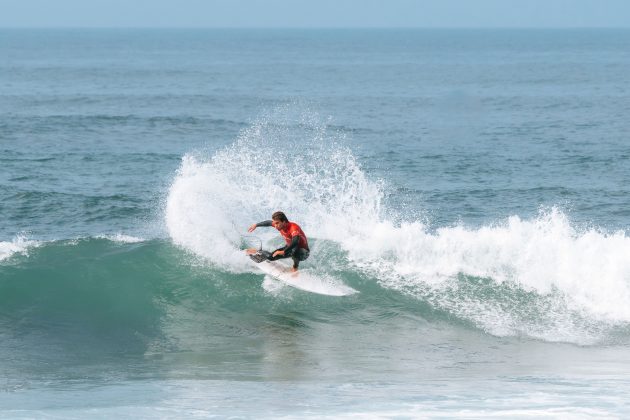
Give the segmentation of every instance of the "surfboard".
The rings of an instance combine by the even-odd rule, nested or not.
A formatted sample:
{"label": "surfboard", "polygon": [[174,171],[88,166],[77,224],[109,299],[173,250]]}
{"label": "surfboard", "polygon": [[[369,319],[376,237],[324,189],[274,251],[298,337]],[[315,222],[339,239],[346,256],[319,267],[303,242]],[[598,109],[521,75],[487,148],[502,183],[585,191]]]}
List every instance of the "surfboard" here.
{"label": "surfboard", "polygon": [[249,256],[259,270],[276,280],[291,287],[304,291],[322,295],[333,296],[345,296],[357,293],[357,290],[345,285],[341,282],[331,278],[327,279],[310,269],[300,269],[296,272],[292,272],[292,267],[280,260],[274,261],[270,261],[266,259],[260,258],[259,254]]}

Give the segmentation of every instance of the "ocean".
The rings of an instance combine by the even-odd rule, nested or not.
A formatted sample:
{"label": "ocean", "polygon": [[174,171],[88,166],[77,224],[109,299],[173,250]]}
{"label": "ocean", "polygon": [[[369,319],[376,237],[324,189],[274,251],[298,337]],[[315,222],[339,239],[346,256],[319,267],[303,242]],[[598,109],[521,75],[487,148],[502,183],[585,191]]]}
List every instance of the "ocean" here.
{"label": "ocean", "polygon": [[[489,30],[1,29],[0,34],[0,418],[526,418],[628,418],[630,406],[630,30],[576,29],[554,30]],[[258,271],[241,252],[249,241],[258,239],[267,250],[283,244],[272,227],[247,234],[247,226],[268,218],[281,209],[308,234],[312,254],[300,267],[327,279],[331,288],[351,287],[359,293],[341,297],[318,295],[287,287]]]}

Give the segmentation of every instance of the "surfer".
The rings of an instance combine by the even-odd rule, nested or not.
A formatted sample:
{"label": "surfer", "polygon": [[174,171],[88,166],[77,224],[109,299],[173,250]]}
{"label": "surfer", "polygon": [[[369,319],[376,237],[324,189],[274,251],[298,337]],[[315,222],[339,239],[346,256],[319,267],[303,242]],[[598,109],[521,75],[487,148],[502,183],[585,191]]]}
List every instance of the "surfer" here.
{"label": "surfer", "polygon": [[[307,259],[310,253],[306,236],[298,224],[289,221],[284,213],[279,210],[272,214],[272,219],[254,224],[248,228],[248,232],[252,232],[258,227],[268,227],[272,226],[278,230],[285,240],[286,245],[274,251],[267,259],[273,261],[279,259],[292,257],[293,261],[293,266],[292,271],[298,271],[299,262]],[[259,251],[252,247],[245,252],[250,255],[255,254]]]}

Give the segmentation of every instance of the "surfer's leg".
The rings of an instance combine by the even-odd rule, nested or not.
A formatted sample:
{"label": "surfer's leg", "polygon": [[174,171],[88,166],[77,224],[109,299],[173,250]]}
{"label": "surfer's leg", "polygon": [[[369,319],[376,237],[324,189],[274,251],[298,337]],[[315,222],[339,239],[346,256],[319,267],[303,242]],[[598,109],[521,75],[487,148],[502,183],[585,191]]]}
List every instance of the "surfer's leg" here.
{"label": "surfer's leg", "polygon": [[292,255],[293,265],[293,269],[296,270],[298,269],[299,264],[299,260],[296,255]]}
{"label": "surfer's leg", "polygon": [[303,261],[307,259],[309,255],[309,251],[305,249],[301,248],[296,249],[291,256],[294,262],[293,267],[296,271],[298,268],[300,260],[301,261]]}

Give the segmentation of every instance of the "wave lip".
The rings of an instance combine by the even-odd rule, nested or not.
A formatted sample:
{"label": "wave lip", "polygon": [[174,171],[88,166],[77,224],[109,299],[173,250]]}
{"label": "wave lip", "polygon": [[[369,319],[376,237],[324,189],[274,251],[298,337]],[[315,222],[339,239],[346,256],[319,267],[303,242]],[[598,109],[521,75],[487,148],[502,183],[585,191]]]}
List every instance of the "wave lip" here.
{"label": "wave lip", "polygon": [[131,235],[127,235],[119,232],[113,235],[99,235],[95,237],[98,239],[105,239],[110,241],[119,243],[126,244],[140,243],[145,241],[145,238],[136,237]]}
{"label": "wave lip", "polygon": [[39,246],[41,243],[37,241],[27,239],[26,235],[18,235],[11,241],[0,242],[0,262],[8,259],[12,256],[16,254],[28,255],[29,249]]}

